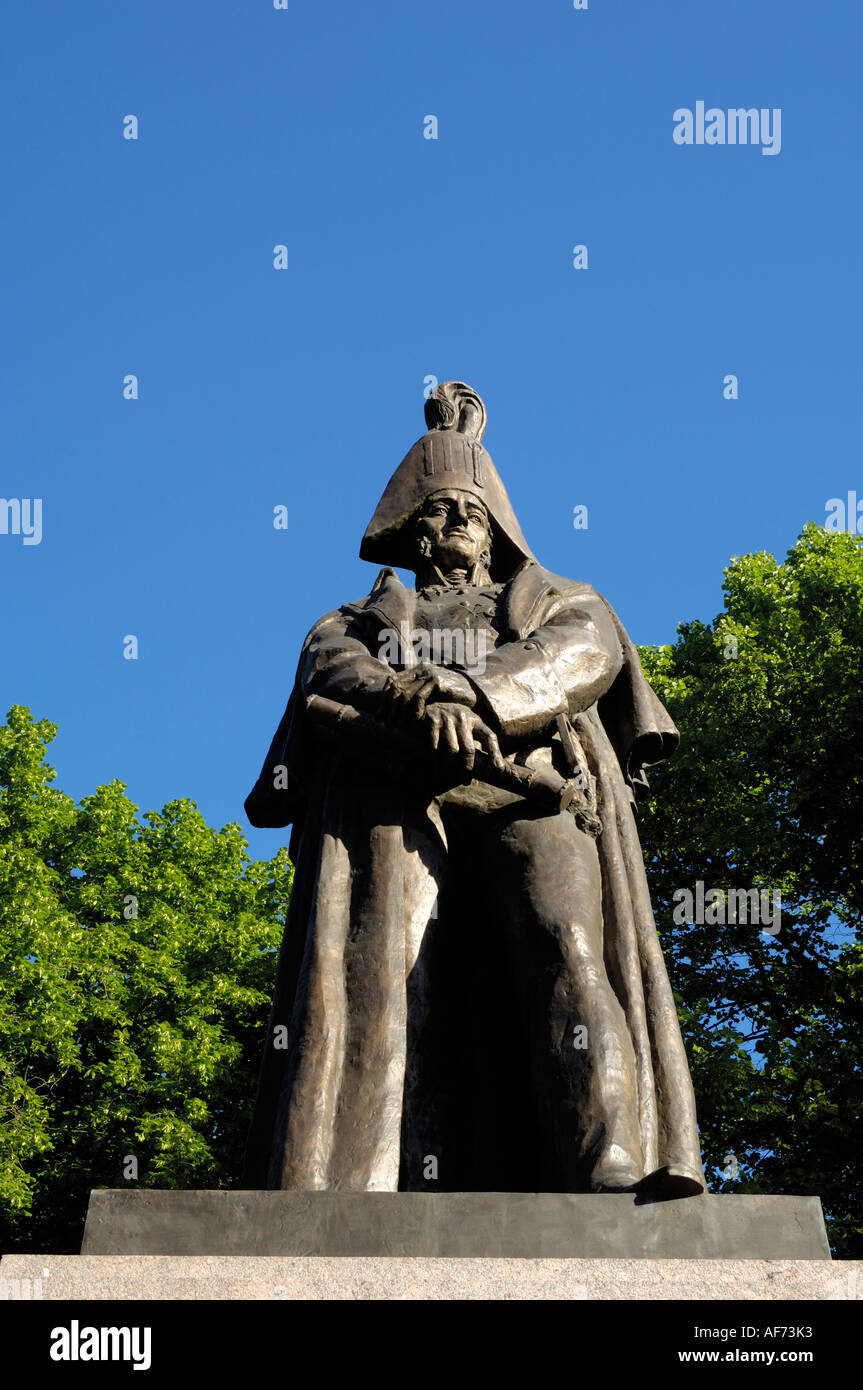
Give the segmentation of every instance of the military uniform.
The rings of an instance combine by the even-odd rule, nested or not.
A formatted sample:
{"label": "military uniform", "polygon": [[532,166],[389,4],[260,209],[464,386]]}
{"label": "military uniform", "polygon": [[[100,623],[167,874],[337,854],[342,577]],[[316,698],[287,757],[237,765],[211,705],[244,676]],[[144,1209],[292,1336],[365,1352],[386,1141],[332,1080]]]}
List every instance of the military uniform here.
{"label": "military uniform", "polygon": [[[492,525],[491,568],[481,582],[429,585],[415,593],[386,567],[367,596],[323,617],[305,640],[293,695],[246,808],[254,825],[294,825],[290,852],[297,868],[270,1028],[288,1027],[288,1053],[268,1047],[262,1069],[245,1182],[250,1185],[371,1190],[626,1190],[636,1186],[682,1196],[704,1190],[691,1081],[650,904],[632,808],[646,766],[673,752],[677,732],[643,676],[635,650],[611,607],[588,585],[551,575],[532,556],[476,426],[476,396],[449,383],[423,435],[392,477],[363,540],[361,556],[389,565],[413,566],[416,516],[425,498],[442,489],[462,489],[482,498]],[[407,759],[371,771],[345,746],[322,740],[307,710],[315,694],[374,716],[394,669],[381,655],[383,634],[409,629],[470,629],[485,636],[487,657],[464,670],[483,720],[497,733],[504,756],[528,766],[553,765],[566,776],[581,769],[595,821],[539,809],[522,797],[455,774],[433,788]],[[275,767],[288,768],[288,779],[275,784]]]}

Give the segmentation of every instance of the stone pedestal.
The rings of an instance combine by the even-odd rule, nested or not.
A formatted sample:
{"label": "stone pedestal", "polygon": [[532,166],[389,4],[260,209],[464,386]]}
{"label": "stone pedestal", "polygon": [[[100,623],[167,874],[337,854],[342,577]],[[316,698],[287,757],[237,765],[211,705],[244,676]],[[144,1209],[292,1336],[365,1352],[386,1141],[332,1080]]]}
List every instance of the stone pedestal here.
{"label": "stone pedestal", "polygon": [[188,1256],[436,1257],[481,1259],[830,1260],[830,1253],[820,1203],[816,1197],[706,1195],[655,1203],[626,1194],[412,1193],[268,1191],[159,1191],[139,1189],[93,1191],[90,1200],[81,1255]]}
{"label": "stone pedestal", "polygon": [[[77,1256],[11,1255],[0,1260],[0,1299],[195,1301],[379,1301],[383,1300],[580,1301],[649,1301],[654,1302],[726,1300],[801,1302],[863,1299],[863,1262],[811,1260],[496,1259],[371,1257],[173,1256]],[[798,1315],[777,1320],[790,1323],[807,1320]],[[92,1312],[87,1315],[90,1322],[102,1321]]]}

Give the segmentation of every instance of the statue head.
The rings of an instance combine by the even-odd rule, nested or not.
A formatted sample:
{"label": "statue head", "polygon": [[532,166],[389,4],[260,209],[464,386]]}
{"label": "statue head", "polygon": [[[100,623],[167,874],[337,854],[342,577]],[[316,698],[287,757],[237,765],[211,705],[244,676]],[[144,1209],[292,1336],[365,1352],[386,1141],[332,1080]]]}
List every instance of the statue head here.
{"label": "statue head", "polygon": [[[432,558],[428,547],[436,548],[450,570],[486,568],[492,580],[507,580],[532,555],[490,456],[481,443],[486,421],[486,410],[478,394],[463,382],[441,383],[424,404],[428,430],[409,451],[390,480],[364,536],[360,550],[361,559],[414,570]],[[477,528],[480,512],[485,516],[485,534],[481,542]],[[439,561],[432,561],[434,567],[443,571]],[[475,559],[467,563],[466,557],[475,553]]]}
{"label": "statue head", "polygon": [[491,563],[491,529],[486,506],[472,491],[451,488],[432,493],[420,507],[416,521],[417,560],[413,568],[418,571],[431,567],[444,575],[462,571],[475,582],[481,576],[487,576]]}

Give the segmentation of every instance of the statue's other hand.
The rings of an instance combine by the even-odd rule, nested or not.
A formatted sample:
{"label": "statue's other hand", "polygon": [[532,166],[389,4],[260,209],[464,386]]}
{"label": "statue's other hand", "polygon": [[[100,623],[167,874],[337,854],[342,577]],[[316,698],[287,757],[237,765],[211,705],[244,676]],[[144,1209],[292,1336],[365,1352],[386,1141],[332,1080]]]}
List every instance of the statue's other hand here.
{"label": "statue's other hand", "polygon": [[476,702],[476,695],[468,679],[456,670],[424,662],[415,667],[393,674],[388,680],[383,692],[380,711],[380,716],[399,724],[411,719],[423,720],[428,703],[453,703],[472,708]]}
{"label": "statue's other hand", "polygon": [[503,766],[503,759],[495,733],[476,712],[456,704],[432,703],[425,708],[424,722],[433,748],[442,750],[460,758],[467,773],[473,773],[476,752],[479,747],[486,752],[497,767]]}

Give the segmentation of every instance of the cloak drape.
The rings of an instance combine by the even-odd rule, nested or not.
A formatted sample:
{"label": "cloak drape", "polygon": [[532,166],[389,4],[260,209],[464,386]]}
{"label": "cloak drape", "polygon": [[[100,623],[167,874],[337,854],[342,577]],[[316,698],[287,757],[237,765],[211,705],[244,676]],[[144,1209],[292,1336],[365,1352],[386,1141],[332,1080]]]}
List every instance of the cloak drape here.
{"label": "cloak drape", "polygon": [[[439,816],[424,790],[405,777],[369,776],[348,754],[322,739],[305,712],[305,696],[319,692],[369,710],[387,672],[376,655],[381,627],[413,622],[415,596],[391,570],[383,570],[369,596],[321,618],[305,640],[290,701],[245,809],[254,826],[293,826],[290,849],[295,875],[242,1185],[309,1189],[386,1190],[431,1186],[421,1168],[424,1153],[446,1151],[448,1118],[435,1061],[434,978],[435,905],[440,865],[447,852]],[[691,1081],[671,988],[653,917],[633,809],[636,791],[646,788],[644,768],[671,755],[679,739],[672,721],[643,676],[637,653],[610,605],[588,586],[553,575],[527,560],[504,589],[508,642],[517,643],[561,620],[614,633],[614,672],[610,685],[590,707],[570,715],[597,786],[606,970],[623,1009],[635,1054],[644,1177],[664,1173],[682,1194],[704,1188]],[[536,1171],[513,1160],[506,1174],[509,1189],[534,1190]],[[275,1045],[279,1027],[287,1030],[287,1048]],[[449,1174],[469,1171],[453,1162]]]}

